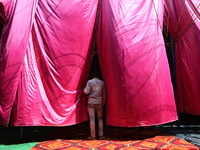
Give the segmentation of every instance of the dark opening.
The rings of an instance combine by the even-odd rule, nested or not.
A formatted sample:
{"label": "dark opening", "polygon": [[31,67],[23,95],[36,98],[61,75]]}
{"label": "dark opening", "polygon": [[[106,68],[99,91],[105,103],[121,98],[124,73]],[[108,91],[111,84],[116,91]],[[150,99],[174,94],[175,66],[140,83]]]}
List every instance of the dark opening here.
{"label": "dark opening", "polygon": [[4,14],[5,16],[3,4],[0,2],[0,38],[1,36],[4,25]]}
{"label": "dark opening", "polygon": [[176,75],[175,60],[175,45],[173,40],[166,27],[167,26],[164,26],[163,31],[163,35],[165,43],[166,51],[169,64],[171,76],[173,86],[174,90],[175,93],[176,89]]}
{"label": "dark opening", "polygon": [[93,74],[98,74],[99,78],[102,79],[102,75],[100,67],[98,55],[98,51],[95,43],[95,47],[93,53],[91,66],[89,75],[89,79],[91,79],[93,76]]}

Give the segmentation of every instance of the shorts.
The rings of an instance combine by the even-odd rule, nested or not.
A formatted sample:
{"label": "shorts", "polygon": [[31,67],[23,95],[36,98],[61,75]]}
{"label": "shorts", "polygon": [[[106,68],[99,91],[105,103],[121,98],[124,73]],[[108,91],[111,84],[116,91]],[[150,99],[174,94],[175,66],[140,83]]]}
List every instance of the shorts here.
{"label": "shorts", "polygon": [[88,104],[88,108],[94,108],[96,112],[97,111],[101,111],[103,109],[103,105],[101,104]]}

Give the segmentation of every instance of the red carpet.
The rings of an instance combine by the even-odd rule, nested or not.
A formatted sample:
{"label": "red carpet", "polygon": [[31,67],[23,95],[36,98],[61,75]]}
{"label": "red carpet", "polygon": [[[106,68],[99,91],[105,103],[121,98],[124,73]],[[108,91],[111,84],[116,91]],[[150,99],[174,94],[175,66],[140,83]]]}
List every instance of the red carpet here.
{"label": "red carpet", "polygon": [[131,128],[109,127],[109,133],[105,140],[87,140],[87,136],[89,135],[88,131],[88,127],[84,125],[77,125],[73,126],[67,127],[62,127],[57,130],[49,135],[48,139],[41,142],[34,146],[31,150],[99,150],[97,149],[106,150],[116,150],[114,149],[123,150],[199,150],[200,148],[186,141],[181,139],[174,136],[169,135],[162,132],[157,129],[153,129]]}

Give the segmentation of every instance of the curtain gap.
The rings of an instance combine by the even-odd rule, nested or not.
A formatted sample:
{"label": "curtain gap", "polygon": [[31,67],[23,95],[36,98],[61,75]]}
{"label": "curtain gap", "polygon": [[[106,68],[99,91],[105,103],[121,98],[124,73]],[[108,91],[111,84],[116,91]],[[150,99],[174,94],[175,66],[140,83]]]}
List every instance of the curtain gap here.
{"label": "curtain gap", "polygon": [[5,14],[3,5],[0,1],[0,36],[1,38],[3,28],[4,26],[4,16]]}
{"label": "curtain gap", "polygon": [[98,28],[99,18],[101,11],[102,0],[100,0],[98,1],[97,10],[96,17],[93,31],[92,40],[91,39],[92,47],[92,56],[90,68],[89,77],[87,78],[91,79],[92,78],[92,74],[95,72],[98,72],[99,76],[102,77],[100,68],[98,56],[98,52],[96,42],[96,36]]}

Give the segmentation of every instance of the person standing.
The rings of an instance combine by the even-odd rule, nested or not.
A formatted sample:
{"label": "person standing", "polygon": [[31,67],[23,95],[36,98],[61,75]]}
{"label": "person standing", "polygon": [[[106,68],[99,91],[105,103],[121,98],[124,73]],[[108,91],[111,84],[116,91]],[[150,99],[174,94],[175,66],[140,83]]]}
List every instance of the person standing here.
{"label": "person standing", "polygon": [[88,115],[89,113],[90,127],[90,135],[88,138],[88,139],[95,140],[96,138],[95,121],[95,114],[97,114],[98,122],[98,129],[99,139],[104,139],[105,137],[103,133],[103,107],[105,103],[106,96],[106,92],[105,85],[104,81],[100,80],[99,75],[94,73],[93,76],[93,78],[89,80],[88,81],[85,88],[84,88],[83,92],[88,95],[87,107]]}

